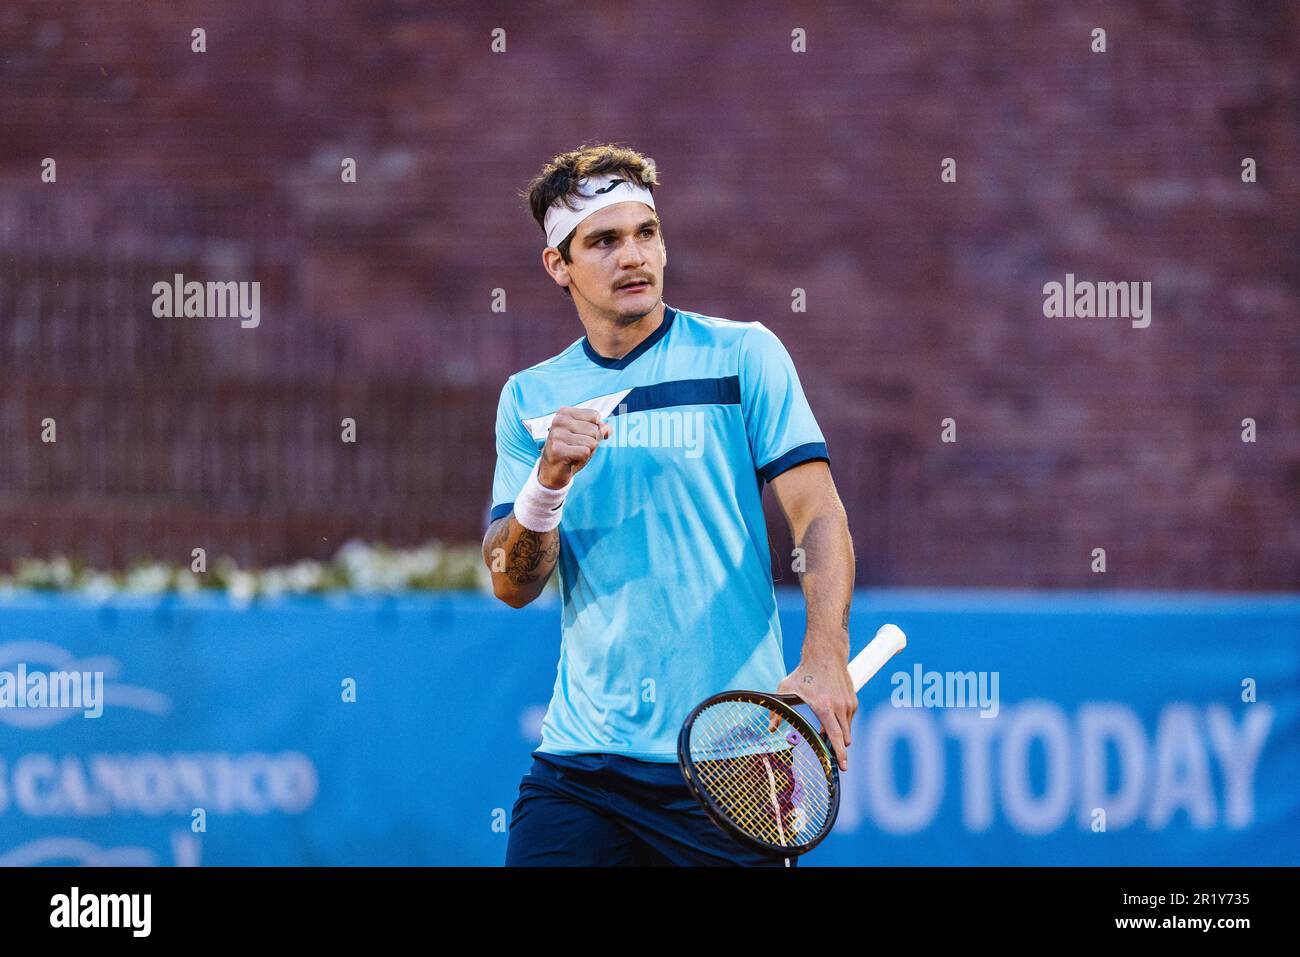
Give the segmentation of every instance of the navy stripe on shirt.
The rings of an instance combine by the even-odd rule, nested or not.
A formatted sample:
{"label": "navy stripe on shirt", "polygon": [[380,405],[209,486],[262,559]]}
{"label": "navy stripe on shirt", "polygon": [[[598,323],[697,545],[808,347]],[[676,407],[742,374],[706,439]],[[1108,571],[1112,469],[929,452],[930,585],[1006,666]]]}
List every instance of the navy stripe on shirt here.
{"label": "navy stripe on shirt", "polygon": [[734,375],[726,377],[671,381],[633,388],[610,416],[687,405],[724,405],[741,404],[739,376]]}

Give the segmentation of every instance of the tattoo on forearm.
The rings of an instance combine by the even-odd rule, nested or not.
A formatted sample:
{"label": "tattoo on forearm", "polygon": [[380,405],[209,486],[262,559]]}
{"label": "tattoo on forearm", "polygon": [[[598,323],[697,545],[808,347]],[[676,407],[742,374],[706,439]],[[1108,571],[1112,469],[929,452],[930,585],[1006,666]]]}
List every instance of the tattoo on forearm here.
{"label": "tattoo on forearm", "polygon": [[843,609],[842,618],[842,628],[847,632],[849,629],[849,622],[850,606],[846,604]]}
{"label": "tattoo on forearm", "polygon": [[485,561],[494,572],[499,570],[496,566],[495,558],[499,555],[504,555],[504,547],[508,538],[509,518],[497,520],[489,529],[489,534],[485,543],[483,551]]}
{"label": "tattoo on forearm", "polygon": [[491,529],[484,547],[484,557],[494,573],[505,574],[513,585],[525,585],[546,577],[558,556],[560,549],[559,534],[554,531],[541,533],[523,529],[513,546],[508,548],[511,529],[510,517],[499,520]]}
{"label": "tattoo on forearm", "polygon": [[512,583],[516,585],[523,585],[535,581],[542,576],[543,570],[548,571],[558,557],[559,549],[559,535],[553,531],[541,533],[523,529],[508,557],[506,573]]}

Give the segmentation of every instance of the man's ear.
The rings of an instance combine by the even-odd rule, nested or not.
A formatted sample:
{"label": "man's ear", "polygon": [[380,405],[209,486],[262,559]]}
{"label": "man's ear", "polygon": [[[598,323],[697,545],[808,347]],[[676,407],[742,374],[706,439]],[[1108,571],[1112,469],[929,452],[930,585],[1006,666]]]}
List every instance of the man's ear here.
{"label": "man's ear", "polygon": [[557,284],[563,286],[568,285],[567,265],[558,249],[551,247],[545,247],[542,252],[543,266]]}

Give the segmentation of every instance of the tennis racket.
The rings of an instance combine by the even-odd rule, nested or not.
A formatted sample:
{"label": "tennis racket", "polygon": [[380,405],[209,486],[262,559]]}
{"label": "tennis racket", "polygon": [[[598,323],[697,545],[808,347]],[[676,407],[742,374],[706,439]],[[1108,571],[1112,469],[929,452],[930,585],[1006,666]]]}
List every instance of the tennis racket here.
{"label": "tennis racket", "polygon": [[[686,718],[678,738],[678,762],[690,790],[717,826],[749,847],[789,858],[810,851],[826,837],[835,822],[840,800],[839,771],[829,742],[792,706],[803,703],[798,695],[736,690],[716,694],[697,705]],[[869,644],[847,665],[857,692],[886,662],[906,646],[906,635],[894,624],[884,624]]]}

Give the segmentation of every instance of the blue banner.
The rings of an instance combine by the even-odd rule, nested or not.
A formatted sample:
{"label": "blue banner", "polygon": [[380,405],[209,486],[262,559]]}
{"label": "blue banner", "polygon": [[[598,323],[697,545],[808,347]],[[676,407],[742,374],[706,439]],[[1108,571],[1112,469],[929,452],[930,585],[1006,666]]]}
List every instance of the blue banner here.
{"label": "blue banner", "polygon": [[[92,601],[71,596],[22,593],[0,597],[0,865],[60,864],[189,865],[495,865],[503,861],[508,817],[549,697],[559,647],[559,609],[552,594],[519,611],[477,594],[290,598],[241,606],[220,595]],[[855,598],[852,631],[855,652],[887,620],[905,629],[909,646],[863,689],[836,831],[804,864],[1297,865],[1300,858],[1300,597],[869,591]],[[797,663],[803,623],[802,597],[789,591],[780,597],[788,664]]]}

